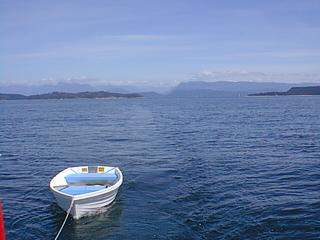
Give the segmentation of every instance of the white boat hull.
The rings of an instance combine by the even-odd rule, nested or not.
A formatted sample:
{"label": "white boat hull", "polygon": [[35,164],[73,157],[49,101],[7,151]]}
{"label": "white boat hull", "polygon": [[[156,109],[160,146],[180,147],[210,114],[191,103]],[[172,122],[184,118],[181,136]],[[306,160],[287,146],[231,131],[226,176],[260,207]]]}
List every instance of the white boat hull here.
{"label": "white boat hull", "polygon": [[[74,199],[73,205],[70,213],[74,219],[78,219],[85,216],[93,215],[102,211],[102,208],[107,206],[111,204],[115,199],[118,191],[118,189],[99,195],[83,199]],[[61,194],[54,193],[54,195],[57,201],[57,203],[64,211],[68,211],[70,207],[72,200],[72,198],[65,198],[65,196],[61,196]]]}

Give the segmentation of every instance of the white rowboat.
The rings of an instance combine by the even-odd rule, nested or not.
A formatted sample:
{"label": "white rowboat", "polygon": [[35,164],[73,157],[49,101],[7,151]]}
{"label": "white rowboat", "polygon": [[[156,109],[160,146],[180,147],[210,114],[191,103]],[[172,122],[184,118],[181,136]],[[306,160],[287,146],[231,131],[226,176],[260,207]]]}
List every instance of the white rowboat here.
{"label": "white rowboat", "polygon": [[101,166],[82,166],[78,167],[74,167],[68,168],[57,174],[50,182],[50,188],[54,195],[59,206],[66,212],[70,211],[70,213],[74,219],[78,219],[84,216],[91,215],[101,211],[103,207],[107,206],[113,202],[123,181],[123,176],[119,168],[115,167]]}

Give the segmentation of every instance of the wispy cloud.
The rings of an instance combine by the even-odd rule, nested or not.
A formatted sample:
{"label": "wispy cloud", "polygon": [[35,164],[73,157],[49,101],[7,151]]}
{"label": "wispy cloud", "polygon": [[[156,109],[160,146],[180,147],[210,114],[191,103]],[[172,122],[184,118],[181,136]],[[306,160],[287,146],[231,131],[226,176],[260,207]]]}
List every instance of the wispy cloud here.
{"label": "wispy cloud", "polygon": [[301,82],[320,83],[320,73],[270,73],[264,72],[242,71],[217,71],[203,70],[191,75],[191,80],[221,81],[219,80],[227,81],[244,81],[273,82]]}
{"label": "wispy cloud", "polygon": [[262,16],[263,14],[264,13],[260,10],[254,9],[223,9],[225,10],[221,10],[214,12],[218,15],[221,15],[227,17],[251,17]]}
{"label": "wispy cloud", "polygon": [[304,49],[296,49],[280,50],[276,50],[264,51],[253,53],[247,53],[246,56],[258,56],[265,57],[282,58],[286,58],[293,59],[309,57],[320,57],[320,49],[316,48],[317,49],[313,48],[309,49],[308,48]]}
{"label": "wispy cloud", "polygon": [[101,80],[96,78],[84,76],[76,76],[70,77],[66,76],[68,77],[59,78],[53,77],[49,77],[37,79],[32,79],[32,81],[29,80],[31,79],[25,80],[13,80],[15,79],[0,80],[0,86],[9,86],[13,85],[30,86],[48,85],[52,85],[56,84],[60,82],[67,83],[87,84],[89,83],[91,84],[100,83]]}
{"label": "wispy cloud", "polygon": [[121,35],[105,36],[104,39],[109,39],[127,41],[156,41],[165,40],[169,40],[173,38],[173,36],[165,35],[147,34],[129,34],[127,35]]}
{"label": "wispy cloud", "polygon": [[35,59],[55,57],[79,57],[83,56],[90,57],[90,55],[97,57],[120,57],[124,55],[126,56],[139,53],[142,54],[147,53],[169,51],[174,51],[183,47],[182,45],[176,46],[177,36],[163,35],[141,34],[130,34],[128,35],[109,35],[92,38],[84,41],[72,42],[68,42],[50,49],[41,50],[30,52],[26,52],[10,54],[7,56],[12,57],[26,59]]}

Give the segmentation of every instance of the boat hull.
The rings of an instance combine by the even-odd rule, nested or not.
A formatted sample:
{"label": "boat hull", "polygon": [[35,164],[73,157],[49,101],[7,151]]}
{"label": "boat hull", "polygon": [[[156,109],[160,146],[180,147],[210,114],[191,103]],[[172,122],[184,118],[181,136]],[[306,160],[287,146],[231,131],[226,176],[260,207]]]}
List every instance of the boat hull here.
{"label": "boat hull", "polygon": [[[93,215],[106,210],[106,206],[110,205],[115,199],[119,189],[123,181],[123,175],[119,168],[115,167],[101,166],[81,166],[75,167],[68,168],[57,174],[50,182],[50,188],[54,195],[58,204],[64,211],[69,212],[70,208],[70,214],[74,219],[78,219],[84,216]],[[83,189],[72,189],[72,191],[66,191],[66,187],[77,187],[77,183],[79,187],[85,186],[92,187],[99,187],[93,191],[87,191],[87,188]],[[111,179],[105,176],[106,173],[115,175],[116,177]],[[68,181],[72,181],[69,185]],[[70,180],[70,174],[72,178]]]}
{"label": "boat hull", "polygon": [[118,189],[114,189],[114,190],[107,192],[101,193],[90,197],[78,199],[75,197],[70,197],[54,192],[54,195],[57,201],[57,203],[64,211],[68,211],[71,205],[73,199],[73,201],[72,208],[70,212],[70,213],[74,219],[78,219],[85,216],[94,215],[104,210],[103,208],[111,204],[115,199],[117,195],[118,191]]}

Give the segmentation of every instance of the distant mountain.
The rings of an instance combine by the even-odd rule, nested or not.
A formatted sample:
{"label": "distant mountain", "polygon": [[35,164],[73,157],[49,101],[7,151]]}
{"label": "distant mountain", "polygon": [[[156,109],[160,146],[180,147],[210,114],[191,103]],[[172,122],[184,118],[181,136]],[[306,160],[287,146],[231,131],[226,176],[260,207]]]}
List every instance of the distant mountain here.
{"label": "distant mountain", "polygon": [[283,92],[265,92],[261,93],[249,94],[249,96],[277,96],[302,95],[320,95],[320,86],[309,86],[307,87],[293,87],[288,90],[289,91]]}
{"label": "distant mountain", "polygon": [[138,94],[142,95],[144,97],[153,98],[160,97],[164,96],[164,95],[154,92],[139,92]]}
{"label": "distant mountain", "polygon": [[228,91],[232,95],[231,93],[236,94],[248,94],[258,92],[268,92],[281,91],[285,91],[291,87],[295,87],[304,86],[315,85],[310,83],[296,84],[283,83],[267,82],[257,82],[243,81],[239,82],[221,81],[212,82],[198,81],[191,81],[187,82],[183,82],[173,89],[170,94],[173,95],[199,95],[204,92],[208,95],[208,94],[215,95],[226,95]]}
{"label": "distant mountain", "polygon": [[42,94],[50,92],[66,92],[75,93],[88,91],[92,92],[97,91],[102,91],[122,93],[143,92],[159,92],[161,93],[170,91],[168,86],[152,86],[136,85],[138,86],[132,85],[120,85],[104,84],[94,85],[78,83],[63,82],[59,82],[55,84],[30,85],[20,85],[14,84],[8,85],[0,84],[0,92],[19,94],[28,95]]}
{"label": "distant mountain", "polygon": [[97,98],[133,98],[142,97],[142,95],[134,93],[125,94],[119,93],[114,93],[102,91],[97,91],[99,92],[83,92],[75,93],[59,92],[55,92],[43,94],[26,96],[25,95],[17,94],[0,94],[0,100],[21,100],[25,99],[27,100],[36,99],[66,99],[87,98],[92,98],[90,99]]}
{"label": "distant mountain", "polygon": [[26,99],[27,97],[27,96],[19,94],[1,94],[0,92],[0,100],[17,100]]}
{"label": "distant mountain", "polygon": [[94,85],[77,83],[61,82],[51,85],[36,85],[32,86],[22,85],[0,85],[0,91],[5,93],[27,95],[25,96],[44,94],[50,92],[65,92],[69,93],[90,92],[97,92],[102,91],[114,93],[120,93],[125,94],[134,92],[149,98],[152,97],[159,97],[165,95],[168,97],[188,97],[192,96],[197,97],[228,97],[246,95],[259,92],[283,92],[292,87],[312,86],[315,85],[310,83],[296,84],[285,83],[265,82],[257,82],[243,81],[239,82],[221,81],[212,82],[202,81],[190,81],[188,82],[182,82],[170,90],[170,86],[160,85],[156,86],[142,85],[114,85],[108,84]]}
{"label": "distant mountain", "polygon": [[197,90],[187,90],[179,91],[181,90],[176,91],[176,90],[171,92],[166,96],[171,97],[230,97],[247,96],[247,94],[245,93],[240,92],[222,91],[216,91],[208,89],[209,90],[203,89],[199,89]]}

